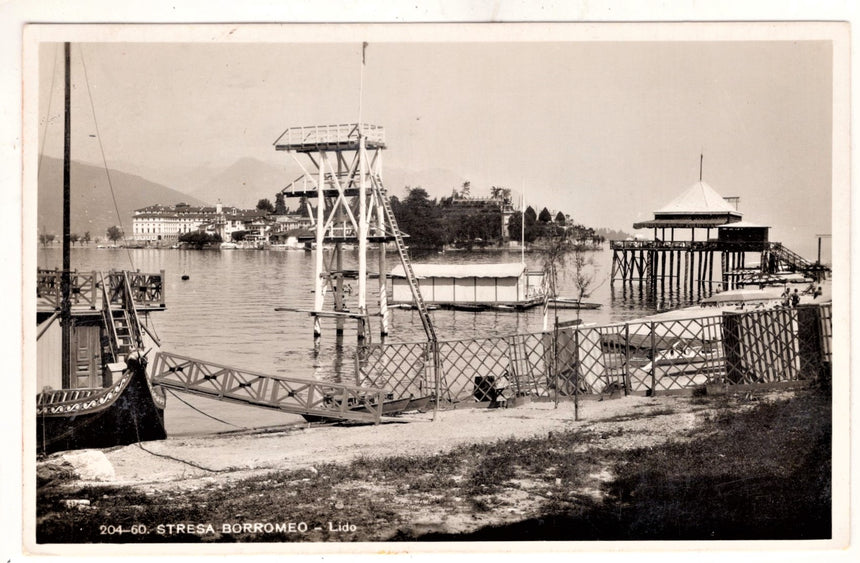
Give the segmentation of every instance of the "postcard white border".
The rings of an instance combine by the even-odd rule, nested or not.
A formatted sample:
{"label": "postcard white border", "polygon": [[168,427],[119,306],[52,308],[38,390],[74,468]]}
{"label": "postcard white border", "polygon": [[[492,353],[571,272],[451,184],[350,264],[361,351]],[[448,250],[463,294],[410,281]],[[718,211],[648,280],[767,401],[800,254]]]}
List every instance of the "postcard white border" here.
{"label": "postcard white border", "polygon": [[[841,24],[762,23],[606,24],[535,23],[531,24],[410,24],[233,25],[47,25],[25,29],[24,70],[25,103],[35,78],[35,65],[26,46],[39,41],[143,41],[248,42],[287,41],[374,42],[438,41],[441,34],[459,41],[581,41],[647,41],[830,40],[834,41],[833,196],[834,315],[834,350],[849,350],[849,246],[850,183],[848,30]],[[210,546],[166,544],[133,546],[97,545],[65,547],[37,546],[44,553],[60,553],[68,555],[104,555],[117,552],[125,555],[259,553],[415,552],[514,551],[596,551],[596,544],[452,544],[444,545],[412,544],[252,544],[234,546],[222,544]],[[600,551],[721,551],[822,549],[822,542],[629,542],[599,545]],[[23,295],[32,295],[34,264],[35,232],[34,179],[31,172],[37,155],[25,151],[23,241]],[[848,424],[849,410],[847,380],[834,378],[834,420]],[[846,514],[848,502],[848,474],[834,470],[834,512]],[[849,435],[846,428],[834,428],[834,468],[847,467]],[[34,329],[24,321],[25,371],[33,364]],[[24,464],[23,499],[34,499],[35,481],[32,463]],[[25,501],[24,521],[26,537],[32,538],[35,506]],[[834,373],[847,373],[849,366],[846,354],[834,354]],[[843,521],[832,542],[825,542],[830,549],[846,539],[848,521]],[[24,151],[34,139],[33,119],[25,120]],[[23,299],[24,320],[30,318],[35,304]],[[32,428],[24,427],[23,444],[33,444]],[[33,381],[25,382],[23,397],[33,395]],[[30,406],[23,419],[33,412]]]}

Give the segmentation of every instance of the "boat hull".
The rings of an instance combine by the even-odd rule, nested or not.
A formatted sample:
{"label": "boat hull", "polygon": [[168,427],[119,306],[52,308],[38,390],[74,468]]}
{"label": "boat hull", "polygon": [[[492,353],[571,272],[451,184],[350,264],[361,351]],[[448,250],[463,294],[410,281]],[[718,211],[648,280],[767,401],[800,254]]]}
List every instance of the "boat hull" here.
{"label": "boat hull", "polygon": [[59,451],[89,448],[102,448],[125,445],[143,441],[161,440],[167,437],[164,422],[164,396],[162,391],[151,386],[147,378],[144,361],[129,359],[126,368],[117,382],[109,386],[70,400],[52,401],[51,396],[57,397],[63,391],[50,391],[39,395],[37,411],[37,452],[47,454]]}

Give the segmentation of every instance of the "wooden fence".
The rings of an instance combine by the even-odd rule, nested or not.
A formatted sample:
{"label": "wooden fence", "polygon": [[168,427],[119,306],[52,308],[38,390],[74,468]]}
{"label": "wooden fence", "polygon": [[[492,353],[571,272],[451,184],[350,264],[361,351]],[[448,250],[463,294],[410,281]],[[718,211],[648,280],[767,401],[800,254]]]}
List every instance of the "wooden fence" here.
{"label": "wooden fence", "polygon": [[[111,271],[103,274],[108,292],[109,302],[113,305],[122,305],[126,295],[125,288],[127,276],[130,295],[139,309],[165,308],[164,281],[164,272],[154,273],[147,273],[124,271]],[[70,272],[70,302],[72,307],[87,306],[91,309],[96,309],[98,304],[99,290],[96,272],[76,272]],[[39,268],[37,272],[36,288],[37,296],[47,306],[59,309],[62,297],[61,290],[62,270],[49,270]]]}
{"label": "wooden fence", "polygon": [[[832,313],[830,304],[748,311],[665,321],[643,321],[603,326],[567,327],[545,332],[438,341],[441,399],[451,403],[490,401],[518,396],[546,397],[575,394],[577,383],[581,394],[599,394],[611,389],[648,394],[684,390],[711,384],[761,384],[819,378],[829,374],[832,351]],[[435,380],[432,347],[427,343],[374,344],[360,350],[356,358],[356,383],[392,390],[394,398],[433,395]]]}

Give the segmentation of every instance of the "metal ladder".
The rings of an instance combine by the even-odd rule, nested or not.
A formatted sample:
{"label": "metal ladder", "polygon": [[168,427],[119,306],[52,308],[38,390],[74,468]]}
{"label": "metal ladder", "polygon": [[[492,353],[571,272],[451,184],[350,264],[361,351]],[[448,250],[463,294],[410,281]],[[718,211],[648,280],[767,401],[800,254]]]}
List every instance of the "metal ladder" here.
{"label": "metal ladder", "polygon": [[[437,380],[440,394],[437,398],[437,403],[442,399],[442,395],[447,395],[447,401],[451,400],[450,391],[446,379],[439,350],[439,344],[429,311],[421,294],[419,285],[407,253],[408,248],[405,244],[402,235],[390,204],[390,199],[380,177],[371,174],[372,186],[383,207],[386,219],[391,228],[395,240],[398,253],[409,283],[412,295],[419,312],[420,317],[429,345],[428,351],[433,371],[438,374]],[[382,271],[379,275],[386,275]]]}
{"label": "metal ladder", "polygon": [[[386,190],[379,179],[373,177],[372,183],[377,195],[380,199],[385,212],[386,219],[391,227],[400,259],[405,271],[412,295],[418,309],[423,327],[429,341],[435,343],[437,339],[428,308],[421,294],[417,278],[412,267],[402,235],[390,204],[390,200]],[[379,275],[385,275],[382,271]]]}

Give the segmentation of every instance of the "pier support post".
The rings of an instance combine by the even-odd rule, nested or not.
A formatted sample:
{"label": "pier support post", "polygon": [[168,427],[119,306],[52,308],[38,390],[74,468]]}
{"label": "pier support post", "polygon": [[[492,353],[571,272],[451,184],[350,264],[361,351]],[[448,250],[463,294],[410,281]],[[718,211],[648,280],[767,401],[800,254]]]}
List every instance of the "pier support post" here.
{"label": "pier support post", "polygon": [[708,271],[709,283],[712,290],[713,288],[713,270],[714,252],[710,250],[709,255],[709,273]]}
{"label": "pier support post", "polygon": [[[388,335],[389,329],[389,324],[390,312],[387,303],[387,276],[386,253],[385,242],[379,242],[379,304],[381,321],[380,332],[383,338]],[[378,215],[382,216],[382,212]]]}
{"label": "pier support post", "polygon": [[[367,315],[366,293],[367,289],[367,251],[368,221],[369,211],[367,203],[367,170],[366,139],[361,133],[359,123],[359,188],[358,231],[358,308],[361,315]],[[366,335],[365,330],[365,320],[359,320],[358,338],[363,341]]]}
{"label": "pier support post", "polygon": [[[336,312],[343,312],[344,308],[344,280],[343,271],[342,248],[342,244],[338,241],[335,245],[335,254],[336,272],[334,298],[334,308]],[[342,335],[344,331],[344,319],[340,316],[336,318],[336,335]]]}
{"label": "pier support post", "polygon": [[[324,251],[324,213],[325,203],[324,192],[325,180],[324,167],[320,165],[319,170],[317,186],[317,205],[315,239],[316,244],[315,253],[314,290],[314,311],[318,313],[322,312],[324,300],[323,287]],[[314,337],[319,338],[322,334],[320,318],[318,315],[314,317]],[[321,159],[325,158],[325,151],[320,152]]]}
{"label": "pier support post", "polygon": [[660,260],[661,284],[661,288],[665,286],[666,268],[666,257],[665,252],[661,251],[659,252]]}

